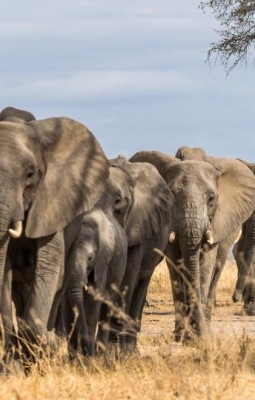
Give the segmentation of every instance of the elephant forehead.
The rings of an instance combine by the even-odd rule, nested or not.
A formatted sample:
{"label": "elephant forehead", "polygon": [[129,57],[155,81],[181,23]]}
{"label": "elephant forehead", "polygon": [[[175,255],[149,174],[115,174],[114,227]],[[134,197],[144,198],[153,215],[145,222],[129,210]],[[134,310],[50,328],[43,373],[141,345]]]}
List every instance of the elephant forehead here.
{"label": "elephant forehead", "polygon": [[[115,233],[113,225],[101,209],[96,209],[88,213],[87,217],[84,218],[83,221],[88,221],[88,223],[92,223],[96,227],[98,234],[100,243],[102,244],[106,244],[112,251],[115,245]],[[86,230],[86,223],[84,226]]]}
{"label": "elephant forehead", "polygon": [[[3,165],[5,158],[7,162],[7,159],[13,158],[16,162],[20,162],[20,160],[33,160],[34,156],[32,142],[25,133],[25,132],[22,126],[20,131],[18,131],[11,129],[7,125],[7,129],[3,129],[1,122],[0,124],[0,156],[1,162]],[[10,125],[16,125],[15,123]]]}
{"label": "elephant forehead", "polygon": [[190,181],[195,180],[193,181],[199,182],[210,179],[211,180],[216,180],[216,179],[218,175],[217,171],[212,165],[207,162],[190,160],[188,161],[184,161],[176,167],[180,169],[180,177],[182,178],[186,178]]}
{"label": "elephant forehead", "polygon": [[131,184],[131,177],[123,168],[116,166],[110,166],[109,174],[109,178],[112,182],[117,183],[124,184]]}

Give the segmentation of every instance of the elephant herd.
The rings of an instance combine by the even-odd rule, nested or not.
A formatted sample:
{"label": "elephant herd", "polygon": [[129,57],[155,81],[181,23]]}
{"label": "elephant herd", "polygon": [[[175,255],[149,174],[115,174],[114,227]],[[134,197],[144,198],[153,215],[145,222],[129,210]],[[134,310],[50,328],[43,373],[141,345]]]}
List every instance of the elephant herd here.
{"label": "elephant herd", "polygon": [[[116,344],[123,350],[135,348],[150,279],[156,266],[165,254],[170,275],[175,313],[175,340],[184,340],[205,334],[209,326],[217,283],[229,251],[235,240],[234,253],[238,267],[238,276],[233,301],[244,299],[244,309],[249,314],[255,314],[255,287],[252,279],[255,273],[255,166],[238,159],[210,157],[202,149],[180,148],[174,157],[154,150],[135,153],[128,161],[123,155],[109,161],[93,134],[81,123],[65,117],[36,120],[32,113],[7,106],[0,114],[0,301],[2,325],[2,336],[7,355],[24,342],[40,344],[51,341],[52,333],[68,338],[68,348],[71,353],[79,352],[86,356],[91,356]],[[13,302],[16,310],[17,327],[13,319]]]}

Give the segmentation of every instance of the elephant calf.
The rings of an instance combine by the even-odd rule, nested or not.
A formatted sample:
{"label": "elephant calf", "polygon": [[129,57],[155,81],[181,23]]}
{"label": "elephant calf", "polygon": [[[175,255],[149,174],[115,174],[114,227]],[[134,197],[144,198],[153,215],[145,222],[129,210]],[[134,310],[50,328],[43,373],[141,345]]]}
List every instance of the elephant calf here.
{"label": "elephant calf", "polygon": [[[74,313],[72,309],[76,308],[78,312],[78,316],[76,322],[70,341],[70,347],[75,350],[79,350],[85,355],[93,355],[95,352],[95,342],[97,325],[103,310],[102,301],[95,296],[90,290],[84,291],[85,285],[92,287],[95,292],[99,291],[100,295],[105,295],[107,291],[111,296],[112,301],[114,301],[114,291],[111,289],[113,284],[119,288],[125,272],[127,255],[127,239],[125,231],[114,217],[107,215],[98,207],[83,215],[83,222],[77,242],[75,261],[75,267],[70,280],[64,301],[64,317],[67,333],[70,333],[71,328],[74,317]],[[98,337],[106,346],[108,339],[108,332],[98,327]],[[107,313],[103,316],[108,319]]]}

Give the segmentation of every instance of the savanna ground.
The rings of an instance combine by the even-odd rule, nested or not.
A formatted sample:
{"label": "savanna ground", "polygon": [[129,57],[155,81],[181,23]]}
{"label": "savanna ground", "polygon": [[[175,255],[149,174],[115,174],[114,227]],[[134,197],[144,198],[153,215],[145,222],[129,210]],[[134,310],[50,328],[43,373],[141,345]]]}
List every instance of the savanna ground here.
{"label": "savanna ground", "polygon": [[248,317],[237,315],[242,305],[233,305],[231,299],[236,277],[236,268],[234,262],[229,261],[222,276],[217,293],[217,304],[212,321],[212,338],[207,342],[185,346],[173,341],[172,334],[174,323],[173,307],[171,298],[168,272],[163,262],[158,266],[151,282],[148,295],[148,303],[144,311],[142,331],[139,337],[139,349],[140,353],[124,358],[116,356],[103,357],[88,363],[81,360],[71,363],[67,360],[65,349],[60,350],[53,358],[47,357],[36,362],[28,376],[17,370],[0,377],[0,400],[25,399],[78,399],[108,400],[119,399],[129,400],[142,399],[164,400],[172,399],[199,400],[197,399],[220,400],[253,399],[255,391],[255,317]]}

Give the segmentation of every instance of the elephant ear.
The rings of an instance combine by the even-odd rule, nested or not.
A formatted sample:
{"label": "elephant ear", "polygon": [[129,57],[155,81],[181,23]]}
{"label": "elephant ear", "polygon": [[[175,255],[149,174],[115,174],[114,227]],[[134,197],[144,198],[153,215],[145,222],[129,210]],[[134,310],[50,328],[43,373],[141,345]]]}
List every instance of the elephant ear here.
{"label": "elephant ear", "polygon": [[134,158],[132,156],[131,162],[127,162],[126,167],[134,182],[134,203],[127,217],[125,229],[127,234],[129,246],[140,244],[146,238],[151,238],[153,234],[158,234],[167,222],[171,223],[172,215],[172,211],[173,197],[165,181],[160,175],[155,167],[149,163],[139,162],[133,162]]}
{"label": "elephant ear", "polygon": [[207,157],[208,157],[205,151],[201,148],[191,148],[187,146],[183,146],[177,150],[175,157],[183,161],[187,160],[206,161],[207,161]]}
{"label": "elephant ear", "polygon": [[238,160],[247,166],[253,173],[255,176],[255,163],[251,163],[243,160],[242,159],[238,159]]}
{"label": "elephant ear", "polygon": [[90,131],[83,125],[73,120],[62,117],[30,122],[26,124],[33,128],[41,144],[42,155],[45,163],[46,170],[37,190],[35,198],[28,214],[26,226],[26,236],[33,238],[43,237],[53,233],[63,228],[77,216],[93,207],[103,193],[108,175],[109,167],[109,163],[104,154],[99,144]]}
{"label": "elephant ear", "polygon": [[214,241],[215,243],[224,239],[235,230],[250,217],[255,208],[255,177],[250,169],[240,161],[233,159],[208,157],[207,161],[220,171],[220,176],[218,182],[218,205],[212,221],[212,229]]}
{"label": "elephant ear", "polygon": [[130,159],[131,162],[146,162],[151,164],[155,166],[160,174],[167,183],[168,183],[169,178],[171,180],[174,178],[175,174],[175,167],[179,165],[181,161],[175,157],[167,155],[167,154],[157,151],[142,151],[134,154]]}
{"label": "elephant ear", "polygon": [[34,115],[31,112],[19,109],[12,107],[5,107],[0,113],[0,121],[4,121],[15,122],[19,123],[28,122],[36,119]]}
{"label": "elephant ear", "polygon": [[97,209],[92,212],[91,216],[95,222],[98,230],[99,243],[99,247],[96,264],[94,270],[94,279],[97,287],[102,286],[105,284],[107,277],[108,267],[110,263],[114,250],[115,246],[115,232],[113,224],[110,221],[101,209]]}

